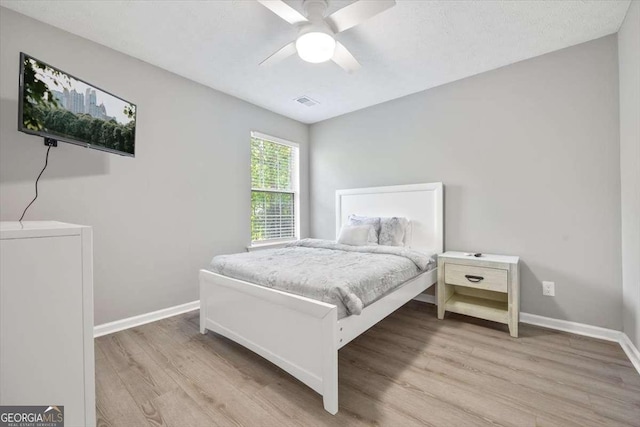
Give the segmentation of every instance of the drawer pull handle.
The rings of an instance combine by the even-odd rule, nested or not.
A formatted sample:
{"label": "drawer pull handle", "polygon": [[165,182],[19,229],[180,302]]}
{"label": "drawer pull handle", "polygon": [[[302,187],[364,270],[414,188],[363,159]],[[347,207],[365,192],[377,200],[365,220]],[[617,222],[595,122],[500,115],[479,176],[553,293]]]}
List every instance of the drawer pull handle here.
{"label": "drawer pull handle", "polygon": [[473,283],[478,283],[483,280],[484,280],[484,277],[480,276],[470,275],[465,275],[465,278],[469,281]]}

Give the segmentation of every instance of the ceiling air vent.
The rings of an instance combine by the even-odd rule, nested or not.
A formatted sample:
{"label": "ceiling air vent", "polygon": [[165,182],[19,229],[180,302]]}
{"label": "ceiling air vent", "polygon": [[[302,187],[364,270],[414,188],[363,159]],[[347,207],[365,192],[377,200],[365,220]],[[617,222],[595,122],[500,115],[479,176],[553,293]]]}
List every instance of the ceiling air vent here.
{"label": "ceiling air vent", "polygon": [[320,103],[316,101],[307,96],[302,96],[295,99],[295,101],[299,103],[308,107],[311,107],[316,105]]}

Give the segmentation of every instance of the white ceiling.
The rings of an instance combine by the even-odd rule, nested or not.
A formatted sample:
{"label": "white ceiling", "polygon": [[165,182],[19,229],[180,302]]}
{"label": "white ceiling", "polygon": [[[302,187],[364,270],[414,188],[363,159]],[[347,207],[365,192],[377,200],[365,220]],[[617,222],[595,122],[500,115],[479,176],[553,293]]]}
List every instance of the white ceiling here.
{"label": "white ceiling", "polygon": [[[439,1],[397,0],[396,6],[337,37],[362,64],[362,69],[350,76],[333,63],[309,64],[295,56],[269,68],[257,67],[261,61],[296,37],[296,29],[253,0],[178,1],[30,1],[0,0],[1,5],[140,59],[190,79],[305,123],[313,123],[539,55],[617,32],[631,0],[615,1]],[[321,104],[308,108],[294,101],[300,95],[307,95]],[[354,1],[330,0],[328,14]],[[302,12],[301,0],[290,0],[289,4]]]}

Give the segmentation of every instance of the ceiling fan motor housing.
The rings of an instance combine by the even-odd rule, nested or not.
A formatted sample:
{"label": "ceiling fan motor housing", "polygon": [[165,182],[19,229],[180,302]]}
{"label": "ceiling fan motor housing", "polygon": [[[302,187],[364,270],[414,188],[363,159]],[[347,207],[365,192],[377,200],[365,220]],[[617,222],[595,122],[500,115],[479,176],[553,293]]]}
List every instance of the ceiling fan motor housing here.
{"label": "ceiling fan motor housing", "polygon": [[312,20],[316,19],[323,20],[325,16],[325,12],[328,7],[328,0],[303,0],[303,9],[305,12],[307,19]]}
{"label": "ceiling fan motor housing", "polygon": [[325,13],[328,7],[328,2],[325,0],[304,0],[303,7],[309,22],[300,24],[299,32],[299,36],[311,32],[320,32],[328,34],[333,37],[334,33],[333,29],[325,22]]}

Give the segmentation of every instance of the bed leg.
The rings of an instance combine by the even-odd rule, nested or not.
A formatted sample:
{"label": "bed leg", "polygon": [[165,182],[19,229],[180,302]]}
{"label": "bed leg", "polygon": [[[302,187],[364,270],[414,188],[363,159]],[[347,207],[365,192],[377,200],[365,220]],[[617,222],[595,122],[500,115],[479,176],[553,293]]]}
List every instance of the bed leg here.
{"label": "bed leg", "polygon": [[322,390],[324,410],[334,415],[338,412],[338,371],[337,314],[337,308],[333,308],[323,319],[323,368],[322,372],[323,380],[323,392]]}
{"label": "bed leg", "polygon": [[200,333],[204,335],[205,333],[206,335],[205,321],[205,317],[202,311],[200,313]]}
{"label": "bed leg", "polygon": [[206,298],[203,292],[203,285],[204,284],[200,283],[200,308],[199,312],[200,328],[200,333],[204,335],[205,334],[206,334],[205,322],[206,318],[205,308],[206,302]]}
{"label": "bed leg", "polygon": [[336,415],[338,411],[338,404],[337,389],[335,395],[336,396],[327,397],[329,396],[324,396],[323,399],[324,409],[328,412],[333,415]]}
{"label": "bed leg", "polygon": [[339,408],[338,399],[338,353],[337,348],[329,355],[329,360],[325,360],[325,369],[323,375],[323,405],[325,410],[333,415],[337,413]]}

